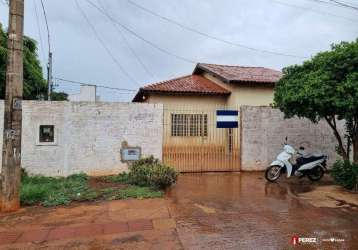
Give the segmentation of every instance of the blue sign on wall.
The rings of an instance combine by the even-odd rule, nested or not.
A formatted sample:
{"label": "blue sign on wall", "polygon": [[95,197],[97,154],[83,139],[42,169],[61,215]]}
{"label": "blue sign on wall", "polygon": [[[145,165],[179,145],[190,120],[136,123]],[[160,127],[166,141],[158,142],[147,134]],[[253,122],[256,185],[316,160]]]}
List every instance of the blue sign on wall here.
{"label": "blue sign on wall", "polygon": [[217,110],[217,114],[216,112],[217,118],[217,128],[238,128],[238,111],[236,110]]}

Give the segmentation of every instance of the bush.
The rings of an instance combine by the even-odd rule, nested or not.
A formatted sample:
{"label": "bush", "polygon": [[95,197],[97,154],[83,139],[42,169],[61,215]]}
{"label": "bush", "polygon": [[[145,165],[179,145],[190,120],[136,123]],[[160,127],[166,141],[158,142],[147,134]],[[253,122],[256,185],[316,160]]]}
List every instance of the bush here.
{"label": "bush", "polygon": [[353,189],[358,190],[358,164],[355,164],[348,161],[337,161],[334,165],[331,171],[331,175],[334,179],[336,183],[346,188],[351,190]]}
{"label": "bush", "polygon": [[130,166],[130,171],[127,178],[129,183],[140,186],[151,186],[162,189],[168,187],[176,182],[178,174],[174,169],[161,163],[158,159],[155,159],[152,155],[151,157],[145,158],[135,162]]}

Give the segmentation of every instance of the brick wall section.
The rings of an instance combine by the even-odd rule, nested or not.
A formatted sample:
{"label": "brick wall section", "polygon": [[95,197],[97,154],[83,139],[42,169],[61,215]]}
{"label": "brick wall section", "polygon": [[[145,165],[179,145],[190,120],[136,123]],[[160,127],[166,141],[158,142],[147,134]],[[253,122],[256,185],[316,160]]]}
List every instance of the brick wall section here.
{"label": "brick wall section", "polygon": [[[162,132],[163,106],[159,104],[111,103],[68,102],[24,101],[23,112],[22,167],[32,174],[39,174],[49,176],[65,176],[75,173],[84,172],[91,175],[99,175],[114,174],[126,170],[128,166],[120,161],[120,151],[122,142],[127,141],[130,146],[141,146],[142,154],[146,156],[153,155],[161,160],[162,154]],[[39,125],[55,125],[56,145],[44,146],[38,144],[38,137]],[[3,126],[3,115],[0,115],[0,130]],[[3,114],[3,102],[0,102],[0,114]]]}
{"label": "brick wall section", "polygon": [[[337,157],[335,150],[336,140],[331,129],[324,120],[316,125],[305,119],[300,119],[296,118],[290,119],[284,119],[283,113],[278,110],[266,107],[241,106],[241,169],[244,171],[264,170],[276,157],[282,150],[286,135],[288,138],[288,143],[298,149],[301,145],[305,147],[307,153],[321,152],[329,156],[328,166],[333,164]],[[342,132],[343,130],[343,124],[340,124]]]}

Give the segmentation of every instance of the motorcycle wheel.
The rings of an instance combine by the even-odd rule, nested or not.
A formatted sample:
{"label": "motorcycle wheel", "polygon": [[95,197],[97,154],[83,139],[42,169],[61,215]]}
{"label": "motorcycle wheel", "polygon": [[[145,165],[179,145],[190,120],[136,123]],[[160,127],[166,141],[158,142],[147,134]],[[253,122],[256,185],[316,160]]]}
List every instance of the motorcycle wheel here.
{"label": "motorcycle wheel", "polygon": [[308,178],[312,181],[318,181],[322,178],[324,174],[324,170],[321,166],[317,167],[313,169],[307,174]]}
{"label": "motorcycle wheel", "polygon": [[266,180],[270,182],[274,182],[280,177],[281,171],[281,167],[276,165],[275,166],[271,166],[267,168],[265,172],[265,176]]}

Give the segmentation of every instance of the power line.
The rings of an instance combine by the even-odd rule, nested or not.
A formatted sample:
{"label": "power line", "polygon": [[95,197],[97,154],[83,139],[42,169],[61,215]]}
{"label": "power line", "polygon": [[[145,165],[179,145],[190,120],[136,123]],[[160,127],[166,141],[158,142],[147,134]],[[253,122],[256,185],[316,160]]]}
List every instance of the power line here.
{"label": "power line", "polygon": [[104,11],[91,1],[90,0],[86,0],[86,1],[104,15],[111,19],[113,22],[120,26],[124,29],[130,33],[134,36],[150,45],[160,51],[164,53],[174,57],[180,60],[187,62],[187,63],[196,64],[196,61],[190,59],[173,53],[167,50],[162,48],[154,43],[139,35],[131,29],[127,27],[115,19],[111,16],[104,12]]}
{"label": "power line", "polygon": [[36,19],[36,22],[39,36],[41,51],[42,49],[42,53],[41,53],[43,57],[44,62],[46,61],[44,57],[45,56],[45,52],[44,48],[43,41],[41,33],[39,17],[36,1],[37,0],[33,0],[34,7]]}
{"label": "power line", "polygon": [[149,9],[134,2],[130,0],[127,0],[130,4],[154,16],[161,18],[161,19],[180,27],[191,32],[195,33],[200,35],[229,45],[238,47],[250,50],[257,52],[270,54],[289,57],[302,58],[307,58],[307,57],[290,54],[268,50],[251,47],[243,44],[237,43],[217,37],[203,32],[178,22],[167,17],[161,15]]}
{"label": "power line", "polygon": [[329,0],[332,2],[337,4],[338,5],[348,8],[358,11],[358,7],[353,6],[343,2],[341,2],[334,0]]}
{"label": "power line", "polygon": [[[121,37],[124,42],[136,59],[141,66],[144,70],[149,76],[154,77],[154,75],[148,68],[140,58],[138,54],[136,52],[132,47],[127,39],[125,35],[111,19],[107,17],[111,23],[112,23],[115,28],[117,32]],[[98,4],[101,6],[102,10],[108,14],[104,6],[100,0],[97,0]]]}
{"label": "power line", "polygon": [[50,35],[50,33],[48,23],[46,11],[43,3],[43,0],[41,0],[41,4],[45,20],[47,30],[48,36],[48,48],[50,54],[51,51]]}
{"label": "power line", "polygon": [[358,10],[358,7],[350,5],[347,3],[334,0],[328,0],[328,3],[327,1],[319,0],[309,0],[311,1],[325,4],[337,7],[348,8],[356,10]]}
{"label": "power line", "polygon": [[137,90],[131,89],[119,88],[107,86],[106,85],[94,84],[93,83],[91,84],[83,82],[72,80],[65,79],[56,77],[54,79],[64,82],[72,83],[75,84],[84,85],[95,86],[99,88],[103,88],[108,89],[120,91],[135,92],[137,92]]}
{"label": "power line", "polygon": [[273,1],[275,3],[282,5],[288,6],[292,8],[296,8],[306,10],[312,12],[318,13],[324,15],[328,15],[333,16],[337,18],[340,18],[345,19],[349,21],[357,23],[358,21],[358,19],[353,19],[346,17],[327,12],[317,10],[306,7],[301,6],[284,2],[276,0],[270,0]]}
{"label": "power line", "polygon": [[129,80],[130,78],[130,80],[138,85],[137,81],[127,72],[118,60],[114,57],[112,52],[111,51],[106,45],[97,32],[95,28],[90,21],[88,17],[84,11],[81,7],[78,2],[78,0],[75,0],[76,5],[82,15],[88,24],[91,28],[97,39],[101,44],[106,51],[107,53],[112,59],[122,72],[122,73],[126,75]]}

